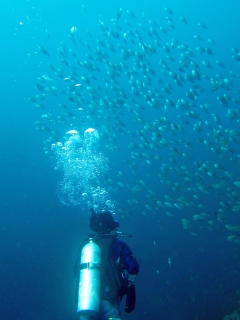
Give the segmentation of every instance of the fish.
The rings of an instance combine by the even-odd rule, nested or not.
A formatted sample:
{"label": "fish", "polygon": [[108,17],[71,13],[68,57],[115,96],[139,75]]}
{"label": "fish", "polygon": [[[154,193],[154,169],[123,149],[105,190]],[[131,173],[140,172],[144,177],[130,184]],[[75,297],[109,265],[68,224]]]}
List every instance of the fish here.
{"label": "fish", "polygon": [[43,47],[44,46],[38,45],[39,50],[45,55],[49,57],[50,57],[50,56],[49,52]]}

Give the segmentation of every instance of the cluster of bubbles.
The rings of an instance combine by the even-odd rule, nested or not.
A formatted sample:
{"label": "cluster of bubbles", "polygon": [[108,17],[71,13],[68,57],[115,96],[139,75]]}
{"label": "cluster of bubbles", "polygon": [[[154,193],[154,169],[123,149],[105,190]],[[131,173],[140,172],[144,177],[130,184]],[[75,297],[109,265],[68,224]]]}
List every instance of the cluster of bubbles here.
{"label": "cluster of bubbles", "polygon": [[113,210],[114,205],[113,204],[109,197],[108,191],[102,187],[103,183],[103,176],[106,172],[108,168],[108,160],[98,149],[99,135],[97,129],[89,128],[84,131],[84,135],[80,136],[79,132],[75,130],[71,130],[67,132],[67,137],[65,143],[59,142],[51,145],[56,158],[56,165],[55,169],[61,171],[61,177],[58,188],[58,195],[61,202],[66,205],[79,206],[83,208],[87,208],[92,207],[96,210]]}

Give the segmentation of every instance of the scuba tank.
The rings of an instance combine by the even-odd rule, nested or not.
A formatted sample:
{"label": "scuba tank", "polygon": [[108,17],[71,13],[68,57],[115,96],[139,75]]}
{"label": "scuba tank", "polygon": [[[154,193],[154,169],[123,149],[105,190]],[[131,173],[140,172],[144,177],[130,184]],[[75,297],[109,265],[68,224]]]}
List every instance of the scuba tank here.
{"label": "scuba tank", "polygon": [[83,247],[81,252],[80,269],[79,285],[78,296],[78,302],[77,311],[82,315],[95,315],[99,310],[100,281],[100,273],[101,255],[101,251],[99,246],[91,240]]}

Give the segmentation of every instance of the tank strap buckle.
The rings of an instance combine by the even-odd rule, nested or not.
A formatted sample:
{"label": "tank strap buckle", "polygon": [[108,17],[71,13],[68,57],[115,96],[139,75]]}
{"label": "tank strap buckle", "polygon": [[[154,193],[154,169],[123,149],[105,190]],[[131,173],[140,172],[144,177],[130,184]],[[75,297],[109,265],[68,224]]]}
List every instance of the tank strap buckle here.
{"label": "tank strap buckle", "polygon": [[84,263],[80,264],[80,270],[85,269],[100,269],[100,264],[93,263],[91,262],[87,262],[89,263]]}

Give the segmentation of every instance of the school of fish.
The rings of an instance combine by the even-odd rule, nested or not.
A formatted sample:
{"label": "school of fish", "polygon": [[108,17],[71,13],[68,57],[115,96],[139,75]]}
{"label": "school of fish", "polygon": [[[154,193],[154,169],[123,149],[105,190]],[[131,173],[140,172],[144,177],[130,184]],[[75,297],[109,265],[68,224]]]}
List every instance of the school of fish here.
{"label": "school of fish", "polygon": [[[96,36],[88,30],[83,34],[79,33],[77,27],[72,27],[68,38],[59,45],[57,58],[42,45],[37,46],[48,65],[47,72],[39,78],[36,84],[36,95],[28,99],[40,110],[40,119],[35,122],[36,129],[45,133],[44,148],[45,154],[52,155],[51,145],[61,141],[63,134],[70,130],[84,131],[89,127],[95,128],[99,131],[102,149],[110,161],[109,175],[104,176],[105,186],[112,197],[118,199],[117,212],[123,215],[139,212],[145,216],[153,214],[157,216],[166,215],[171,219],[176,217],[184,229],[188,229],[192,235],[197,235],[202,228],[212,230],[225,230],[227,240],[240,245],[240,172],[239,168],[240,158],[239,144],[240,130],[240,101],[239,76],[240,49],[230,47],[225,61],[219,60],[216,53],[219,49],[216,42],[209,35],[209,31],[205,23],[197,21],[199,34],[192,34],[186,17],[177,17],[171,8],[164,8],[167,21],[159,23],[144,16],[138,17],[131,11],[120,8],[112,20],[106,22],[100,18],[98,22],[99,32]],[[177,31],[180,24],[190,40],[188,45]]]}

